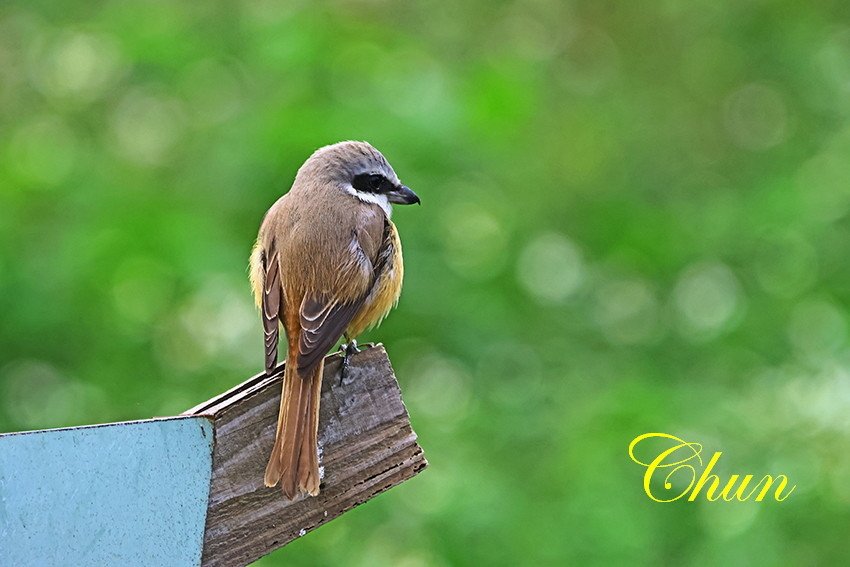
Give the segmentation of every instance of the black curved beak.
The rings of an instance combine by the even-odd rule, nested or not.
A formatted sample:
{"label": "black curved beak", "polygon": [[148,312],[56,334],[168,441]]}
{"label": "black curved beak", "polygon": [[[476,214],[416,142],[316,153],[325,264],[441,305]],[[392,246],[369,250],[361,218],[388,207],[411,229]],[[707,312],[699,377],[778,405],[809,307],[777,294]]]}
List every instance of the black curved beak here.
{"label": "black curved beak", "polygon": [[409,188],[407,186],[401,185],[391,191],[387,192],[387,197],[390,202],[396,204],[403,204],[407,205],[412,204],[420,204],[420,198]]}

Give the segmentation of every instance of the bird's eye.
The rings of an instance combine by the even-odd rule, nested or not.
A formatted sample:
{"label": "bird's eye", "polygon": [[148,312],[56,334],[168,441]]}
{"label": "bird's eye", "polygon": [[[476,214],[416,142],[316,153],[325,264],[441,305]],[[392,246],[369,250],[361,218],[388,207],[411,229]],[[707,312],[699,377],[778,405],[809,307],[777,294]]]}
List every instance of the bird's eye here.
{"label": "bird's eye", "polygon": [[374,174],[370,175],[368,181],[370,189],[374,192],[378,192],[381,188],[384,181],[384,177],[380,175]]}

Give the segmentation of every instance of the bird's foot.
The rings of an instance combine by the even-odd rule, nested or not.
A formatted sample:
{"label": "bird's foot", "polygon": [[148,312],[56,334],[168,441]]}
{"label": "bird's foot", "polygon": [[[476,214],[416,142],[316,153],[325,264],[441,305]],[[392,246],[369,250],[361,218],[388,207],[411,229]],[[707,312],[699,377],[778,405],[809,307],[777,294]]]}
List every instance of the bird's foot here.
{"label": "bird's foot", "polygon": [[342,386],[349,368],[349,360],[352,355],[360,351],[358,348],[356,340],[352,339],[345,343],[341,344],[340,349],[343,356],[340,373],[339,385]]}

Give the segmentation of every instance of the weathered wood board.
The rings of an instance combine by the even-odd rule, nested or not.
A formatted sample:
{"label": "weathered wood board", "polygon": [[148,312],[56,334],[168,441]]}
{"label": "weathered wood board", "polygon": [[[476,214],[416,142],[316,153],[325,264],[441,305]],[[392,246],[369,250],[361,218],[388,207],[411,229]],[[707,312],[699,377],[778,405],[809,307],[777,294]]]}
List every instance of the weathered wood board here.
{"label": "weathered wood board", "polygon": [[186,415],[204,415],[214,420],[213,468],[203,550],[203,566],[228,567],[247,564],[338,516],[357,505],[417,474],[427,465],[409,421],[391,365],[383,346],[378,345],[353,355],[344,382],[339,377],[341,357],[334,355],[326,359],[322,390],[319,441],[324,476],[320,496],[287,502],[278,488],[265,488],[263,474],[273,441],[279,408],[283,364],[271,377],[262,374],[188,411]]}

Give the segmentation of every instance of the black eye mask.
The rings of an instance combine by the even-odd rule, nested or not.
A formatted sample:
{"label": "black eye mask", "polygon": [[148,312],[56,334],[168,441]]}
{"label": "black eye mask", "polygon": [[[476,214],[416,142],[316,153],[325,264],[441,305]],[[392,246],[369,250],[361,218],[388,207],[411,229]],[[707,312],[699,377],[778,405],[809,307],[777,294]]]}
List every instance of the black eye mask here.
{"label": "black eye mask", "polygon": [[394,188],[393,184],[382,175],[378,174],[364,174],[357,174],[352,181],[352,186],[358,191],[365,193],[374,193],[378,194],[392,191]]}

